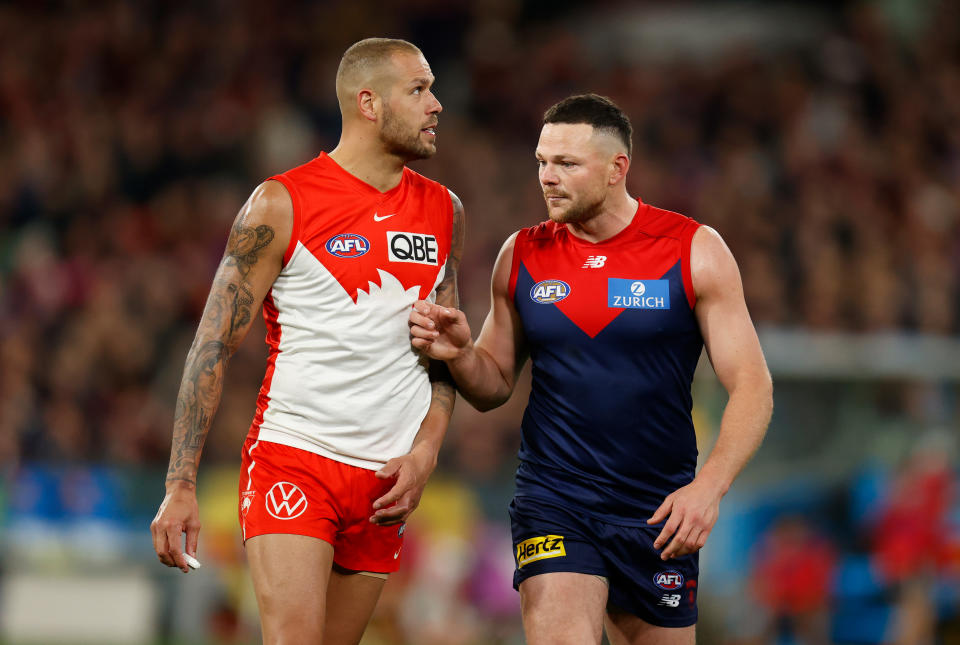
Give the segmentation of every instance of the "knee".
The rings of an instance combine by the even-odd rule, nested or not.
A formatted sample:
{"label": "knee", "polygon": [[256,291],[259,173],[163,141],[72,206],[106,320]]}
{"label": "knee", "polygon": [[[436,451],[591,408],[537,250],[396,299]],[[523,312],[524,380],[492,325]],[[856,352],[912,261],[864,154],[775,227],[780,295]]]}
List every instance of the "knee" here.
{"label": "knee", "polygon": [[523,616],[524,629],[528,645],[583,645],[601,642],[602,626],[592,624],[587,616],[573,612],[560,617],[554,612],[540,610],[535,606],[528,605],[524,607]]}
{"label": "knee", "polygon": [[306,606],[288,595],[266,593],[260,597],[260,619],[264,645],[321,645],[323,641],[324,627],[324,618],[323,611],[311,606]]}

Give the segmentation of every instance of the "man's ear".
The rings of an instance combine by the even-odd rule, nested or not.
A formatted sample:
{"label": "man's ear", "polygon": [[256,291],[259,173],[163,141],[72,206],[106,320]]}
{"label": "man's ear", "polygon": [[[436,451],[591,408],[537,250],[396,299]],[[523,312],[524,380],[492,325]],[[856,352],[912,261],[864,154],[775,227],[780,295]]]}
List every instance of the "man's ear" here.
{"label": "man's ear", "polygon": [[614,185],[625,178],[630,166],[630,158],[624,153],[619,153],[611,161],[610,173],[608,181],[609,185]]}
{"label": "man's ear", "polygon": [[379,95],[374,91],[370,89],[361,89],[357,94],[357,108],[359,113],[365,118],[371,121],[376,121],[382,109],[382,101]]}

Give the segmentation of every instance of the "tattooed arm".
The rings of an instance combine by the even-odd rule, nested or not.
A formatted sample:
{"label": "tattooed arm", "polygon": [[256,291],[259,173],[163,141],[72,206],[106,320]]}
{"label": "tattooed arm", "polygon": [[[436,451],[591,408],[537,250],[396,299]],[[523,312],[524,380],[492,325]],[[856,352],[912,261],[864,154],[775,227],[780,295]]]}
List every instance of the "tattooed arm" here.
{"label": "tattooed arm", "polygon": [[281,269],[284,254],[292,234],[293,210],[291,199],[285,187],[277,181],[267,181],[256,189],[235,219],[224,254],[216,273],[196,335],[187,357],[176,405],[171,454],[166,480],[166,495],[151,526],[155,549],[161,563],[188,571],[181,547],[181,534],[186,533],[186,552],[195,555],[200,525],[195,489],[198,465],[205,440],[221,397],[224,373],[228,361],[248,331],[254,316]]}
{"label": "tattooed arm", "polygon": [[[430,361],[429,372],[432,389],[431,404],[408,454],[388,461],[376,474],[383,479],[396,478],[396,483],[384,496],[374,502],[374,512],[369,521],[385,525],[403,523],[417,506],[428,478],[436,466],[438,454],[452,414],[456,393],[450,374],[444,361]],[[436,302],[442,307],[459,308],[457,277],[463,246],[465,227],[464,209],[460,199],[450,190],[453,207],[453,221],[451,247],[445,266],[444,278],[436,290]]]}

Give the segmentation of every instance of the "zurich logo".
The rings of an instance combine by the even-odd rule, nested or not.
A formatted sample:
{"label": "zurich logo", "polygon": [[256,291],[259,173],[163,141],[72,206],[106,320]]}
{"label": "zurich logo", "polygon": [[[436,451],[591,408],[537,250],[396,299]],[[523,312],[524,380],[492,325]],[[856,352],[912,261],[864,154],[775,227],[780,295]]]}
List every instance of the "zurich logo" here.
{"label": "zurich logo", "polygon": [[630,286],[630,290],[633,296],[641,296],[646,292],[646,287],[643,282],[639,281],[634,281]]}
{"label": "zurich logo", "polygon": [[325,247],[328,252],[335,256],[343,258],[352,258],[361,256],[367,253],[370,249],[370,242],[363,236],[358,234],[348,233],[342,233],[332,237],[326,242]]}
{"label": "zurich logo", "polygon": [[675,590],[680,588],[683,586],[684,576],[676,570],[660,571],[653,577],[653,581],[658,588],[665,590]]}
{"label": "zurich logo", "polygon": [[570,293],[570,286],[565,282],[561,280],[550,279],[539,282],[532,287],[530,293],[530,298],[541,304],[550,304],[558,302],[566,298]]}

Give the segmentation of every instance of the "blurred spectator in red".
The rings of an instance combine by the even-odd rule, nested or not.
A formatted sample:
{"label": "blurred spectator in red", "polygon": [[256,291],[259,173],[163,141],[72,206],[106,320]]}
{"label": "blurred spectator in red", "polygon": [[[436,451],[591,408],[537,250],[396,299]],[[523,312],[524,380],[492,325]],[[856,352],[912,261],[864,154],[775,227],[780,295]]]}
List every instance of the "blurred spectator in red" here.
{"label": "blurred spectator in red", "polygon": [[952,551],[949,518],[956,487],[951,463],[955,448],[952,437],[941,431],[931,431],[921,438],[912,454],[892,484],[872,526],[873,542],[872,556],[881,573],[896,591],[898,611],[895,638],[897,643],[933,643],[936,619],[935,592],[938,577],[949,572]]}
{"label": "blurred spectator in red", "polygon": [[814,530],[803,517],[788,516],[778,520],[758,543],[751,579],[753,594],[757,601],[768,613],[767,642],[776,642],[778,636],[791,636],[799,645],[826,645],[830,642],[828,605],[835,562],[834,550],[828,541]]}

